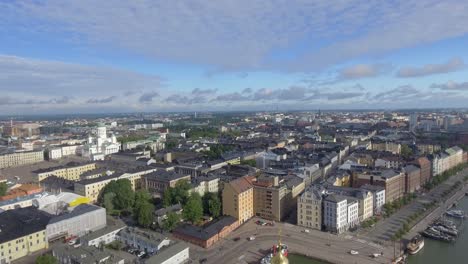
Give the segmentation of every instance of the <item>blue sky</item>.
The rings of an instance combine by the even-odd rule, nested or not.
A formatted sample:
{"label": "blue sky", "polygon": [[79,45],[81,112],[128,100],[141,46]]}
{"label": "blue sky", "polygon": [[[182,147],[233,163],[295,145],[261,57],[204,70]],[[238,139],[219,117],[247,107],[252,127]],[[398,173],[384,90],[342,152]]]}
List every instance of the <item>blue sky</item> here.
{"label": "blue sky", "polygon": [[220,110],[311,109],[465,107],[468,96],[468,49],[468,1],[447,1],[419,0],[370,1],[282,0],[260,1],[255,0],[129,1],[61,1],[57,0],[9,1],[0,1],[0,108],[6,114],[44,113]]}

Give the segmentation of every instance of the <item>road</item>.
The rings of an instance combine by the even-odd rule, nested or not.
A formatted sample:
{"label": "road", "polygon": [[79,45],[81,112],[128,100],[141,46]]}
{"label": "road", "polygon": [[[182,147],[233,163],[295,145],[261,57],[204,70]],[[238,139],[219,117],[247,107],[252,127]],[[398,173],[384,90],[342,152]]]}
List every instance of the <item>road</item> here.
{"label": "road", "polygon": [[[313,230],[308,233],[304,233],[302,228],[294,225],[281,223],[276,223],[274,227],[259,226],[254,223],[257,220],[254,218],[229,235],[226,239],[218,243],[209,249],[203,249],[199,247],[191,246],[191,259],[196,263],[201,259],[206,258],[208,263],[222,263],[226,264],[243,263],[256,263],[269,252],[269,250],[273,245],[278,243],[280,228],[282,234],[281,239],[282,243],[288,245],[290,252],[297,253],[328,261],[334,263],[346,264],[363,263],[390,263],[393,256],[393,248],[390,247],[384,248],[376,244],[348,235],[334,235],[329,233]],[[375,259],[370,257],[371,254],[384,252],[384,256]],[[359,251],[359,255],[350,255],[349,250],[355,250]],[[247,237],[255,235],[255,240],[248,242]],[[236,242],[232,240],[236,237],[240,237],[242,239]]]}

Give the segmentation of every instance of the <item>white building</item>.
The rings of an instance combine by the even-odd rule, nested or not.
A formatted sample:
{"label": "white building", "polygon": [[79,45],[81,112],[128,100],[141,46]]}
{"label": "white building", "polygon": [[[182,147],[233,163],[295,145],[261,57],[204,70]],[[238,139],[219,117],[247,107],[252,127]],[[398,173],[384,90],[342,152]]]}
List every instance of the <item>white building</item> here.
{"label": "white building", "polygon": [[119,145],[116,138],[114,134],[108,139],[107,134],[106,128],[103,124],[99,124],[96,130],[94,131],[95,137],[89,135],[87,142],[84,146],[82,152],[82,156],[88,157],[92,160],[96,160],[101,159],[106,155],[112,154],[118,152],[120,148],[120,143]]}
{"label": "white building", "polygon": [[[331,194],[324,198],[323,203],[323,223],[326,228],[332,232],[341,233],[347,230],[348,226],[348,212],[347,197],[339,195]],[[357,204],[356,202],[356,212],[357,210]]]}
{"label": "white building", "polygon": [[385,203],[385,188],[381,186],[373,185],[366,184],[366,185],[361,186],[361,189],[366,190],[372,192],[374,201],[373,199],[374,214],[380,214]]}
{"label": "white building", "polygon": [[348,198],[347,201],[347,228],[353,227],[359,224],[359,204],[358,200],[352,198]]}

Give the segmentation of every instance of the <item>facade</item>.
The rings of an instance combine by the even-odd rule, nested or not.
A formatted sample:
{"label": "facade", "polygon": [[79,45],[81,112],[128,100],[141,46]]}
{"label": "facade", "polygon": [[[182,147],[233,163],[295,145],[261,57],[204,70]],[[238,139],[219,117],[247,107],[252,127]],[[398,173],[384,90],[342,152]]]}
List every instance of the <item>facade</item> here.
{"label": "facade", "polygon": [[445,150],[445,151],[439,154],[435,155],[434,156],[432,162],[433,176],[435,176],[439,175],[448,170],[464,162],[463,155],[463,151],[460,147],[455,146]]}
{"label": "facade", "polygon": [[322,224],[322,196],[321,192],[317,189],[310,187],[297,199],[297,224],[305,227],[314,229],[321,230]]}
{"label": "facade", "polygon": [[373,196],[373,206],[374,214],[380,214],[382,210],[385,203],[385,188],[381,186],[373,185],[365,185],[361,186],[361,189],[366,190],[372,192]]}
{"label": "facade", "polygon": [[41,151],[32,151],[18,152],[0,155],[0,169],[4,168],[13,167],[37,163],[43,161],[44,161],[44,153],[41,149]]}
{"label": "facade", "polygon": [[191,192],[196,192],[200,194],[200,196],[202,196],[207,193],[218,193],[219,191],[219,178],[217,177],[201,177],[201,176],[191,181],[193,188],[192,186]]}
{"label": "facade", "polygon": [[332,194],[325,197],[323,201],[323,223],[326,229],[337,233],[341,233],[347,230],[348,226],[348,210],[347,197],[338,195]]}
{"label": "facade", "polygon": [[108,139],[107,134],[106,128],[103,124],[99,124],[94,133],[95,137],[90,135],[86,143],[83,147],[82,152],[82,156],[88,157],[92,160],[96,160],[101,159],[102,156],[110,155],[111,154],[116,153],[120,150],[120,145],[117,140],[114,134]]}
{"label": "facade", "polygon": [[39,182],[45,179],[50,176],[56,176],[67,180],[76,181],[80,180],[80,175],[86,172],[93,170],[97,168],[96,163],[92,162],[88,163],[79,163],[71,162],[64,166],[63,166],[37,170],[33,172],[34,175],[37,181]]}
{"label": "facade", "polygon": [[[374,204],[374,199],[373,195],[371,191],[364,190],[360,190],[362,191],[357,192],[355,197],[358,202],[358,213],[359,221],[364,221],[374,215],[374,207],[373,202]],[[353,220],[354,222],[354,217]]]}
{"label": "facade", "polygon": [[47,226],[47,238],[51,240],[72,235],[77,236],[83,236],[90,232],[98,230],[106,226],[106,211],[104,208],[93,205],[86,204],[82,204],[77,206],[70,211],[56,216],[53,216]]}
{"label": "facade", "polygon": [[400,154],[401,152],[401,144],[393,142],[387,141],[372,141],[372,147],[371,145],[372,150],[377,151],[385,151],[390,152],[394,154]]}
{"label": "facade", "polygon": [[292,209],[297,203],[297,198],[304,189],[304,184],[303,180],[297,177],[293,176],[289,179],[283,179],[280,183],[279,176],[261,176],[263,177],[258,177],[256,182],[253,182],[254,190],[254,211],[255,215],[264,219],[276,221],[281,221]]}
{"label": "facade", "polygon": [[223,214],[237,218],[240,224],[241,224],[248,220],[254,216],[254,189],[250,179],[248,177],[242,177],[225,184],[222,195],[223,210]]}
{"label": "facade", "polygon": [[390,169],[382,171],[365,172],[356,175],[356,179],[354,181],[353,186],[358,188],[362,186],[367,184],[371,185],[375,185],[384,187],[385,191],[385,203],[391,202],[403,196],[405,192],[405,174],[401,172]]}
{"label": "facade", "polygon": [[351,228],[356,226],[360,223],[359,216],[359,202],[355,199],[351,198],[347,198],[347,228]]}
{"label": "facade", "polygon": [[414,165],[408,165],[403,168],[403,170],[405,174],[405,192],[408,193],[412,193],[420,189],[421,185],[421,172],[420,168],[419,168]]}
{"label": "facade", "polygon": [[421,185],[423,185],[428,181],[430,180],[431,176],[431,162],[425,157],[420,157],[414,162],[419,166],[420,170],[420,181]]}
{"label": "facade", "polygon": [[190,182],[192,176],[185,174],[180,174],[173,172],[175,171],[170,171],[158,170],[143,176],[143,187],[150,192],[162,194],[163,192],[169,188],[174,188],[179,181],[186,181]]}
{"label": "facade", "polygon": [[106,245],[118,239],[118,233],[127,226],[123,222],[119,220],[115,220],[112,218],[107,218],[107,222],[105,227],[90,233],[80,238],[80,241],[82,245],[98,247],[102,245]]}
{"label": "facade", "polygon": [[0,263],[9,263],[27,255],[29,255],[40,250],[48,249],[48,241],[46,235],[46,227],[50,219],[48,215],[38,210],[31,207],[26,208],[19,208],[1,213],[0,222],[1,233],[0,234]]}

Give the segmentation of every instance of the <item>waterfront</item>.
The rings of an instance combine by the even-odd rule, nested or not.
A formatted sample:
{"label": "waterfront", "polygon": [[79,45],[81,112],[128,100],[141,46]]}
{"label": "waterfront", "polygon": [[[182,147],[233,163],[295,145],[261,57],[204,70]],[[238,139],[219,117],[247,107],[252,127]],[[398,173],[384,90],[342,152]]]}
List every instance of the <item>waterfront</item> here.
{"label": "waterfront", "polygon": [[[468,256],[468,252],[467,248],[468,244],[468,230],[466,230],[468,219],[464,218],[461,235],[457,239],[455,243],[446,243],[432,240],[428,239],[425,239],[425,247],[417,255],[409,257],[409,264],[422,264],[451,263],[467,263]],[[468,212],[468,198],[465,197],[461,200],[460,200],[458,208]],[[458,222],[456,223],[460,223],[460,221],[452,218],[450,219]]]}

